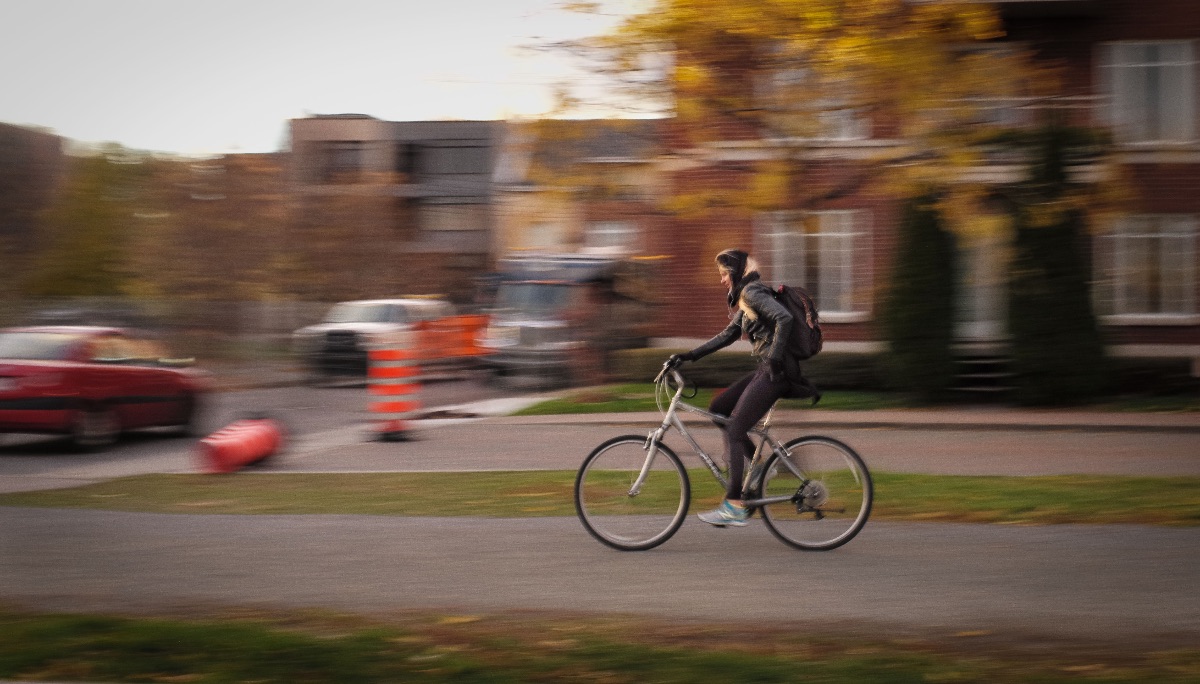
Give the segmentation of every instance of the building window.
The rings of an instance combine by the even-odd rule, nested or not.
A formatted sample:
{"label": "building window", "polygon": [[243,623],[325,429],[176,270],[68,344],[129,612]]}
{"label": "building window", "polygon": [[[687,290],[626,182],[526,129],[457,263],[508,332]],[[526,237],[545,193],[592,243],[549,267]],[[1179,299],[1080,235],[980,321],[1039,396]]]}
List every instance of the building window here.
{"label": "building window", "polygon": [[759,221],[756,238],[756,252],[762,262],[763,278],[774,284],[785,283],[803,286],[814,297],[823,319],[833,322],[848,322],[866,319],[870,312],[871,302],[870,233],[868,212],[859,210],[838,210],[803,213],[784,212],[768,214]]}
{"label": "building window", "polygon": [[564,248],[566,235],[565,225],[555,222],[537,222],[528,226],[521,236],[520,241],[520,248],[533,251],[557,251]]}
{"label": "building window", "polygon": [[[976,76],[964,80],[962,98],[957,104],[966,104],[969,108],[969,121],[974,124],[1008,128],[1026,127],[1033,122],[1030,98],[1025,96],[1029,89],[1025,80],[1026,70],[1022,68],[1019,49],[1010,44],[976,44],[955,48],[956,59]],[[956,118],[962,116],[960,107],[952,106],[952,110],[942,112],[943,126],[957,125]]]}
{"label": "building window", "polygon": [[490,173],[489,156],[489,148],[485,146],[468,146],[428,143],[405,143],[397,146],[396,167],[398,172],[426,176],[451,175],[474,175]]}
{"label": "building window", "polygon": [[1103,315],[1133,317],[1131,323],[1147,317],[1168,321],[1173,318],[1192,317],[1196,314],[1196,264],[1197,218],[1190,215],[1137,215],[1125,217],[1117,222],[1110,231],[1099,236],[1096,252],[1097,310]]}
{"label": "building window", "polygon": [[482,204],[471,204],[463,203],[459,204],[426,202],[419,205],[418,212],[421,231],[482,231],[488,228],[487,206]]}
{"label": "building window", "polygon": [[1192,142],[1196,140],[1196,67],[1194,46],[1192,41],[1155,41],[1151,42],[1119,42],[1102,45],[1100,58],[1101,80],[1111,101],[1109,120],[1119,141],[1130,143],[1171,142]]}
{"label": "building window", "polygon": [[360,179],[363,162],[364,143],[360,141],[331,141],[323,144],[323,159],[321,165],[320,181],[327,183],[356,182]]}
{"label": "building window", "polygon": [[789,64],[787,59],[777,59],[773,65],[755,81],[755,97],[759,106],[789,122],[788,126],[800,138],[835,141],[861,140],[871,137],[870,119],[862,110],[851,105],[851,82],[818,78],[810,67],[799,64]]}
{"label": "building window", "polygon": [[636,223],[628,221],[600,221],[588,223],[585,238],[585,247],[593,249],[599,249],[620,250],[630,252],[636,252],[638,248],[638,239],[639,235]]}
{"label": "building window", "polygon": [[437,175],[447,174],[456,175],[485,174],[489,172],[489,151],[487,147],[445,146],[429,148],[429,156],[427,160],[427,167],[423,171],[430,174]]}

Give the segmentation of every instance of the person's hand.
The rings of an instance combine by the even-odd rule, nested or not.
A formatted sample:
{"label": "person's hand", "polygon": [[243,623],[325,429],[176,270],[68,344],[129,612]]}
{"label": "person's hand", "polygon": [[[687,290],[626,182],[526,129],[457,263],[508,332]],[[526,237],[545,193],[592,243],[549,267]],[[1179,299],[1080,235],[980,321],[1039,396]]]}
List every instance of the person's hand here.
{"label": "person's hand", "polygon": [[668,368],[676,368],[686,361],[692,361],[694,357],[689,353],[684,353],[682,354],[674,354],[669,357],[667,361]]}
{"label": "person's hand", "polygon": [[769,371],[771,379],[777,379],[785,376],[786,372],[784,363],[782,359],[771,359],[769,362]]}

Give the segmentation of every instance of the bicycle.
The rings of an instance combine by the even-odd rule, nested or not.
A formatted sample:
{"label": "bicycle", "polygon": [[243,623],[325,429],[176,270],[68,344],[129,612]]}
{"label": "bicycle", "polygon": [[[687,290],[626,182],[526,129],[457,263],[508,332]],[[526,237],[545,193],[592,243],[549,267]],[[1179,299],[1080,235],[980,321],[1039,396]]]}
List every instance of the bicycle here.
{"label": "bicycle", "polygon": [[[664,421],[644,438],[636,435],[617,436],[596,447],[584,460],[575,479],[574,498],[577,515],[588,532],[603,544],[622,551],[648,550],[665,542],[677,532],[685,520],[691,500],[690,475],[680,458],[663,440],[673,427],[695,452],[724,492],[728,477],[691,434],[679,416],[680,411],[696,414],[723,426],[727,418],[686,402],[684,377],[668,361],[654,380],[656,401]],[[760,516],[775,538],[799,550],[828,550],[840,547],[856,536],[867,523],[873,500],[873,483],[865,462],[850,446],[830,437],[810,434],[781,444],[770,433],[770,421],[776,407],[772,406],[762,421],[749,432],[757,444],[744,481],[744,504]],[[663,403],[669,395],[670,401],[664,410]]]}

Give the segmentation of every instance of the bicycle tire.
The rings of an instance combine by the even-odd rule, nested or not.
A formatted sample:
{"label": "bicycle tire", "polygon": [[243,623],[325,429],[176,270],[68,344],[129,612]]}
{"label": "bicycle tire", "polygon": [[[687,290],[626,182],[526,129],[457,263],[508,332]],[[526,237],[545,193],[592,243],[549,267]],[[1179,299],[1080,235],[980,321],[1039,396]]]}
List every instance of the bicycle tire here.
{"label": "bicycle tire", "polygon": [[865,462],[851,447],[835,439],[819,436],[805,436],[787,442],[784,446],[788,459],[803,476],[799,477],[781,461],[779,453],[773,454],[765,463],[761,491],[763,498],[792,495],[788,501],[761,506],[762,518],[769,529],[779,540],[797,549],[819,551],[840,547],[855,537],[867,523],[873,503],[873,482]]}
{"label": "bicycle tire", "polygon": [[652,470],[638,493],[630,496],[630,488],[639,475],[646,458],[645,437],[626,435],[613,438],[596,447],[584,460],[577,474],[574,489],[574,500],[577,514],[584,527],[595,539],[612,548],[625,551],[647,550],[658,546],[673,536],[685,520],[690,503],[690,483],[687,472],[677,455],[663,443],[658,445]]}

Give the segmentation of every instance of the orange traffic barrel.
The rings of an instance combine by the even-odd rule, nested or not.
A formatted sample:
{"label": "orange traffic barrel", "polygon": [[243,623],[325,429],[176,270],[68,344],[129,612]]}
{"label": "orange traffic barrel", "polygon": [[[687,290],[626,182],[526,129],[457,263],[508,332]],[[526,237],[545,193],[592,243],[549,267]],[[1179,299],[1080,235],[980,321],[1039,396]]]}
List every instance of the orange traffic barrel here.
{"label": "orange traffic barrel", "polygon": [[420,388],[420,370],[418,350],[392,346],[384,346],[368,350],[368,391],[375,397],[370,406],[374,427],[375,437],[383,441],[398,441],[406,438],[410,428],[410,419],[421,407],[417,394]]}
{"label": "orange traffic barrel", "polygon": [[210,473],[230,473],[248,465],[260,462],[278,451],[284,442],[283,431],[278,422],[270,419],[244,419],[236,421],[199,441],[199,456],[206,471]]}

